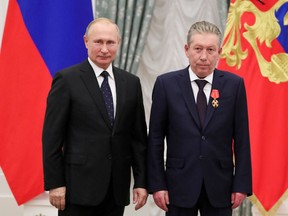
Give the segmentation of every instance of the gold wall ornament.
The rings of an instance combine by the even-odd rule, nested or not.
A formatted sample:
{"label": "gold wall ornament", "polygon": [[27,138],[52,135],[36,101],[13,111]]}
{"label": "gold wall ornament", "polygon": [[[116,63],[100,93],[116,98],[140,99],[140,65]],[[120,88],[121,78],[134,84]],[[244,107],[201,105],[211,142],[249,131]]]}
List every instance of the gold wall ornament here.
{"label": "gold wall ornament", "polygon": [[[245,0],[242,1],[237,1],[231,4],[228,15],[226,31],[224,37],[226,40],[222,50],[221,58],[225,58],[228,66],[232,67],[236,66],[237,69],[241,68],[242,61],[248,57],[248,50],[242,50],[241,41],[241,34],[240,30],[243,26],[246,32],[243,33],[243,37],[248,41],[255,53],[262,76],[267,77],[272,82],[276,83],[287,82],[288,80],[288,53],[276,53],[271,56],[270,61],[265,59],[258,47],[257,43],[262,44],[264,43],[270,49],[272,41],[278,37],[281,31],[281,28],[274,13],[288,0],[280,0],[269,10],[265,12],[258,9],[251,1]],[[242,27],[241,18],[244,12],[251,12],[255,17],[255,23],[251,25],[244,23]],[[285,25],[288,25],[288,11],[283,20]]]}

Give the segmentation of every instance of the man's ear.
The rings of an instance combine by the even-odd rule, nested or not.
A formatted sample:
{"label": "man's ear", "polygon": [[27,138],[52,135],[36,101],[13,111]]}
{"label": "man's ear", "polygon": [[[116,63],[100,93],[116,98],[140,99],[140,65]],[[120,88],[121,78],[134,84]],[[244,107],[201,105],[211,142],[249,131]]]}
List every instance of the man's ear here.
{"label": "man's ear", "polygon": [[86,46],[87,42],[87,38],[85,34],[83,37],[83,39],[84,43],[86,48],[87,48],[87,44]]}
{"label": "man's ear", "polygon": [[186,44],[184,46],[186,56],[188,57],[189,56],[188,52],[189,48],[189,46],[190,45]]}
{"label": "man's ear", "polygon": [[219,48],[218,53],[219,54],[223,53],[222,52],[222,48]]}
{"label": "man's ear", "polygon": [[184,45],[185,52],[187,52],[189,48],[189,45],[187,44]]}

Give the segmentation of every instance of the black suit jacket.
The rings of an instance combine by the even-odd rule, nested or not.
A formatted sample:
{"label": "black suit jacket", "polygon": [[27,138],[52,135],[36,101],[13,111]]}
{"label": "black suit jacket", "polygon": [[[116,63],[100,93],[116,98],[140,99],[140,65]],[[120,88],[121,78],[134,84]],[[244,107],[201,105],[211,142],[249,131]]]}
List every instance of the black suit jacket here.
{"label": "black suit jacket", "polygon": [[[156,81],[153,92],[153,102],[151,112],[148,147],[148,187],[150,192],[155,192],[161,190],[168,190],[169,194],[170,203],[180,207],[193,207],[197,201],[200,193],[202,185],[204,181],[209,200],[214,207],[224,207],[231,206],[231,193],[234,192],[252,193],[252,181],[248,119],[245,89],[243,79],[233,74],[215,69],[212,85],[212,89],[218,89],[220,96],[218,99],[220,106],[216,108],[212,106],[212,102],[213,98],[211,96],[208,104],[206,117],[203,129],[201,127],[193,92],[189,76],[188,68],[159,76]],[[167,144],[167,153],[166,166],[163,162],[164,138],[166,138]]]}
{"label": "black suit jacket", "polygon": [[146,138],[147,134],[141,88],[139,78],[123,70],[113,67],[116,86],[117,101],[115,121],[113,129],[110,125],[106,109],[95,74],[87,59],[86,61],[61,71],[55,75],[48,98],[43,133],[44,184],[46,190],[63,186],[67,186],[67,202],[83,205],[98,205],[105,197],[110,181],[113,186],[116,202],[123,206],[129,204],[129,195],[131,172],[132,166],[135,182],[134,187],[146,188]]}

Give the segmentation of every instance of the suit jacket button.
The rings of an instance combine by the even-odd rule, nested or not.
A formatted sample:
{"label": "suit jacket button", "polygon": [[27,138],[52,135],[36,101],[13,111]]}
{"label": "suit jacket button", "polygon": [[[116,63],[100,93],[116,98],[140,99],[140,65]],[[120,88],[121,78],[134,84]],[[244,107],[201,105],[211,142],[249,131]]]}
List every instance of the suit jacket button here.
{"label": "suit jacket button", "polygon": [[199,158],[200,160],[203,159],[203,155],[200,155]]}
{"label": "suit jacket button", "polygon": [[205,136],[202,136],[201,139],[204,140],[206,139]]}
{"label": "suit jacket button", "polygon": [[110,161],[112,159],[112,155],[110,154],[108,154],[107,157]]}

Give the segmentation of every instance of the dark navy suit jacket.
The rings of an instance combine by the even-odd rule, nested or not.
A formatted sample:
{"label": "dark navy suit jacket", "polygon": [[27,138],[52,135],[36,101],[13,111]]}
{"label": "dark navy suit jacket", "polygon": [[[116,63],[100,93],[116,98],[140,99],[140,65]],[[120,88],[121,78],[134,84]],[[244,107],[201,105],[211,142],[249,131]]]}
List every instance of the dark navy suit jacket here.
{"label": "dark navy suit jacket", "polygon": [[[244,83],[243,79],[236,75],[228,72],[221,71],[216,69],[214,73],[212,88],[219,91],[220,96],[218,99],[219,105],[216,109],[211,105],[213,98],[210,97],[204,126],[201,128],[199,118],[187,67],[185,69],[164,74],[157,78],[153,91],[153,101],[151,110],[149,134],[148,149],[148,182],[149,192],[152,193],[161,190],[168,190],[169,193],[170,203],[180,207],[190,207],[194,206],[200,194],[202,183],[204,182],[211,204],[216,207],[226,207],[231,205],[231,192],[252,193],[252,182],[250,148],[246,94]],[[165,139],[167,143],[166,165],[164,163],[163,153],[165,152]]]}

